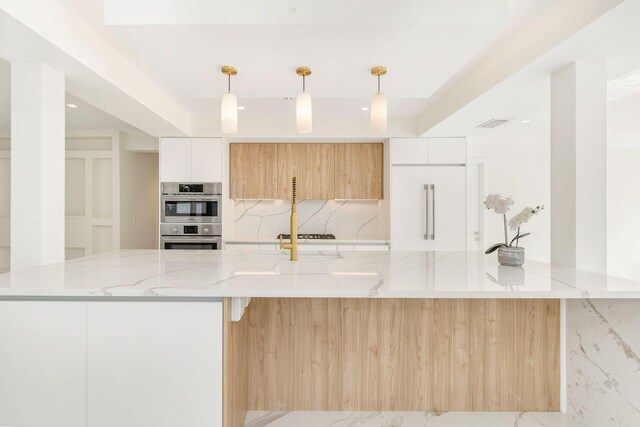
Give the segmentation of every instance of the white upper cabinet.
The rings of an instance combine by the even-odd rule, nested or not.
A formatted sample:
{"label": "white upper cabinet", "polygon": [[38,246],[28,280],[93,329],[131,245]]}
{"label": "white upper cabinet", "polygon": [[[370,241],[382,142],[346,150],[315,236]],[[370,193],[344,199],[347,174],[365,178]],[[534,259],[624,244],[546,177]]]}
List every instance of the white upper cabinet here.
{"label": "white upper cabinet", "polygon": [[466,138],[429,138],[429,164],[466,164]]}
{"label": "white upper cabinet", "polygon": [[429,153],[428,138],[393,138],[391,141],[390,154],[391,160],[391,164],[429,164]]}
{"label": "white upper cabinet", "polygon": [[397,165],[458,164],[466,164],[466,138],[393,138],[391,141],[391,165]]}
{"label": "white upper cabinet", "polygon": [[219,138],[196,138],[191,140],[191,181],[196,182],[222,182],[222,153],[221,142]]}
{"label": "white upper cabinet", "polygon": [[222,144],[220,138],[160,138],[160,182],[222,182]]}
{"label": "white upper cabinet", "polygon": [[160,168],[160,182],[191,182],[191,138],[160,138],[160,152],[159,156]]}

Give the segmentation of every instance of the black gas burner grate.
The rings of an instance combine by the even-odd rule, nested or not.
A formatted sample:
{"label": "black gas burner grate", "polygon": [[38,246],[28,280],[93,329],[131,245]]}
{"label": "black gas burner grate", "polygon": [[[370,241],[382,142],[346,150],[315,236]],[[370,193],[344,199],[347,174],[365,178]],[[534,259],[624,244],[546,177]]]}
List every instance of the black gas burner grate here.
{"label": "black gas burner grate", "polygon": [[[301,240],[334,240],[336,239],[335,235],[331,234],[299,234],[298,233],[297,238]],[[290,239],[291,235],[289,234],[279,234],[276,239]]]}

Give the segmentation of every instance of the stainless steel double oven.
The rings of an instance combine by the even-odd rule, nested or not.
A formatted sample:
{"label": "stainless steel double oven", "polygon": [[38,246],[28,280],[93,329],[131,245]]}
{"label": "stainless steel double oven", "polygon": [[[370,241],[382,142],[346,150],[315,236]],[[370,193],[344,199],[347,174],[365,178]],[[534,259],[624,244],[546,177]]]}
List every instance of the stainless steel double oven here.
{"label": "stainless steel double oven", "polygon": [[161,203],[161,249],[185,249],[218,250],[222,248],[222,187],[221,183],[170,183],[161,183],[162,192]]}

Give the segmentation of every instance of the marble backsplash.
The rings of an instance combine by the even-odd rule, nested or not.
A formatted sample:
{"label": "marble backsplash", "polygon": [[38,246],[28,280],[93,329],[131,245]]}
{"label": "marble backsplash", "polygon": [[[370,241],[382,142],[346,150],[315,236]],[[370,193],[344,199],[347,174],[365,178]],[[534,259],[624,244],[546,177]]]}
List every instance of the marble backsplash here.
{"label": "marble backsplash", "polygon": [[[297,203],[298,223],[298,233],[330,233],[335,235],[337,239],[353,239],[386,240],[389,234],[382,229],[381,207],[378,201],[303,200]],[[289,233],[289,225],[291,206],[290,200],[234,200],[234,223],[233,238],[248,239],[275,239],[279,233]]]}
{"label": "marble backsplash", "polygon": [[567,300],[567,407],[577,426],[593,427],[612,426],[640,426],[640,300],[634,299]]}

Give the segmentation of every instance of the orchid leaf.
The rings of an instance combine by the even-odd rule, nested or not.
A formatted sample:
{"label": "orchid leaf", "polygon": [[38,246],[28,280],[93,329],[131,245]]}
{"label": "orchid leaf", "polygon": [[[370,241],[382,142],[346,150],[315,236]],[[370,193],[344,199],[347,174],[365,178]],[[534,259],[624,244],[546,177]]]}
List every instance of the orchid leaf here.
{"label": "orchid leaf", "polygon": [[529,233],[523,233],[516,236],[510,241],[509,246],[512,246],[513,242],[520,239],[525,237],[531,234]]}
{"label": "orchid leaf", "polygon": [[508,246],[504,243],[497,243],[489,247],[485,252],[485,254],[490,254],[497,250],[498,248]]}

